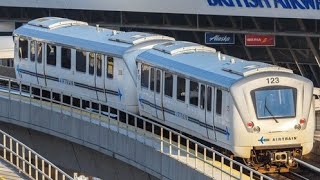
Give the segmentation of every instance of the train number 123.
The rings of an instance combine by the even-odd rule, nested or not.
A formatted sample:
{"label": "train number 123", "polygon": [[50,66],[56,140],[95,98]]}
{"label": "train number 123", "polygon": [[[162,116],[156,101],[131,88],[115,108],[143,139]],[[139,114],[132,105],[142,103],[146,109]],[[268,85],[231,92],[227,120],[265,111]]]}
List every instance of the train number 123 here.
{"label": "train number 123", "polygon": [[271,77],[273,78],[268,78],[266,79],[268,84],[278,84],[280,82],[279,77]]}

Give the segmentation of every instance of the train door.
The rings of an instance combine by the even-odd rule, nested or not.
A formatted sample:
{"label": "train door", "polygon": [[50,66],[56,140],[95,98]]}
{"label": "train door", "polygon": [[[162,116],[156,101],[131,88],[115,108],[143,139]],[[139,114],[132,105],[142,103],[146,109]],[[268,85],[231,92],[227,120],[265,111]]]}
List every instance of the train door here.
{"label": "train door", "polygon": [[189,124],[188,127],[192,127],[193,130],[201,134],[206,135],[205,131],[205,127],[206,128],[204,123],[205,121],[205,111],[199,109],[199,103],[200,97],[199,99],[200,89],[200,83],[196,82],[198,81],[191,80],[187,80],[187,86],[186,101],[188,104],[186,111],[180,111],[183,112],[188,116],[188,121],[185,122]]}
{"label": "train door", "polygon": [[96,71],[95,80],[95,84],[97,96],[97,99],[100,101],[106,101],[105,86],[105,68],[103,68],[105,63],[104,56],[105,55],[100,54],[96,54],[95,59],[95,67]]}
{"label": "train door", "polygon": [[150,87],[149,92],[147,96],[147,100],[150,101],[151,108],[150,109],[150,113],[151,113],[153,117],[158,117],[157,109],[158,107],[156,103],[156,93],[155,91],[157,83],[156,82],[156,75],[157,69],[152,67],[150,69]]}
{"label": "train door", "polygon": [[207,125],[207,134],[209,139],[216,140],[216,136],[214,127],[215,127],[213,105],[213,95],[214,89],[210,86],[206,86],[205,95],[205,122]]}
{"label": "train door", "polygon": [[31,72],[34,72],[34,74],[32,73],[29,74],[32,76],[32,81],[33,79],[32,83],[39,84],[39,80],[37,72],[37,65],[35,61],[36,61],[36,41],[32,40],[30,42],[29,48],[29,52],[30,66],[26,66],[25,68]]}
{"label": "train door", "polygon": [[15,62],[17,74],[17,78],[23,79],[27,79],[30,82],[34,84],[38,83],[37,82],[37,77],[32,73],[28,73],[31,72],[35,72],[34,59],[31,59],[32,54],[31,54],[33,49],[31,47],[31,42],[33,42],[34,41],[29,41],[25,38],[21,37],[20,37],[15,40],[19,42],[14,43],[19,46],[17,47],[16,48],[16,57],[20,58],[18,59],[14,59],[17,61]]}
{"label": "train door", "polygon": [[155,69],[154,72],[155,73],[154,78],[154,92],[153,90],[154,97],[154,102],[155,106],[154,106],[156,113],[156,117],[159,119],[163,120],[164,115],[163,104],[163,90],[162,86],[163,86],[162,70],[158,69]]}
{"label": "train door", "polygon": [[[92,87],[96,87],[96,68],[95,53],[91,52],[87,52],[87,57],[86,61],[88,62],[88,73],[86,77],[86,81],[88,86]],[[94,97],[97,98],[97,92],[91,89],[90,92],[90,97]]]}
{"label": "train door", "polygon": [[38,84],[42,86],[46,86],[45,71],[44,54],[44,43],[40,42],[36,42],[35,45],[36,50],[35,59],[35,67],[38,80]]}
{"label": "train door", "polygon": [[140,82],[138,86],[138,92],[139,108],[141,113],[144,113],[149,116],[150,114],[152,117],[156,117],[156,114],[155,105],[153,104],[154,100],[154,94],[152,93],[154,90],[154,68],[151,67],[151,66],[144,64],[139,64],[140,68],[139,70],[140,76]]}
{"label": "train door", "polygon": [[[223,91],[219,89],[216,89],[215,94],[215,109],[214,122],[215,126],[214,128],[216,132],[217,130],[217,138],[219,138],[219,137],[224,140],[229,138],[228,129],[225,123],[224,124],[223,112],[223,108],[222,110],[223,104]],[[224,137],[225,135],[226,137],[226,138]]]}
{"label": "train door", "polygon": [[170,113],[169,109],[170,110],[172,111],[173,108],[171,108],[176,106],[176,99],[173,97],[175,97],[174,92],[176,82],[175,81],[176,79],[172,73],[168,72],[162,71],[163,77],[163,81],[164,81],[162,85],[163,87],[162,100],[163,108],[167,109],[166,110],[164,114],[163,119],[165,121],[170,121],[175,122],[175,119],[176,117],[174,113]]}

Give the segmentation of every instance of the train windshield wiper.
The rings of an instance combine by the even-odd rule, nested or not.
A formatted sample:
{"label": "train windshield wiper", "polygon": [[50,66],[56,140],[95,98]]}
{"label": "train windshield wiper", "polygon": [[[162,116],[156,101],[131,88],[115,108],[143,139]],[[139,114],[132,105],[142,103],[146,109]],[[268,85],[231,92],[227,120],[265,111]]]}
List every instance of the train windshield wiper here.
{"label": "train windshield wiper", "polygon": [[271,113],[270,109],[268,107],[266,102],[267,98],[268,97],[265,97],[264,108],[264,109],[268,111],[268,112],[275,121],[276,123],[280,123],[278,121],[273,114],[274,113]]}

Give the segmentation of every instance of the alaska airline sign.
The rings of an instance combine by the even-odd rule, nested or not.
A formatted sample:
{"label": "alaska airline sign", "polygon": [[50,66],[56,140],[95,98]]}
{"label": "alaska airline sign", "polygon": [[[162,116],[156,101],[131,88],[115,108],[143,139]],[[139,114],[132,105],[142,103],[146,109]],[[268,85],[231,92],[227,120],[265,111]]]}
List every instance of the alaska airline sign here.
{"label": "alaska airline sign", "polygon": [[307,9],[320,10],[320,0],[207,0],[209,5],[212,6],[229,7],[250,8],[263,8],[288,9],[300,9],[302,10]]}

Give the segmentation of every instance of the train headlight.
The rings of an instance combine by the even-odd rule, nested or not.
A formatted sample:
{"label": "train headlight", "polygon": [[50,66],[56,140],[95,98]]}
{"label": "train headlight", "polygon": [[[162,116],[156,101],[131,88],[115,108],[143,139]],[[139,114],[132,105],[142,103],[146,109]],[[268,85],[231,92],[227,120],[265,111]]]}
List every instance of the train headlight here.
{"label": "train headlight", "polygon": [[261,127],[257,126],[253,128],[254,132],[259,133],[260,132],[260,128]]}
{"label": "train headlight", "polygon": [[299,122],[301,123],[299,124],[303,124],[307,121],[303,118],[302,119],[301,118]]}
{"label": "train headlight", "polygon": [[253,128],[254,127],[254,123],[251,121],[252,122],[248,122],[247,125],[248,128]]}
{"label": "train headlight", "polygon": [[297,130],[300,130],[301,129],[301,125],[299,124],[298,124],[293,127]]}

